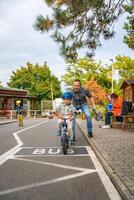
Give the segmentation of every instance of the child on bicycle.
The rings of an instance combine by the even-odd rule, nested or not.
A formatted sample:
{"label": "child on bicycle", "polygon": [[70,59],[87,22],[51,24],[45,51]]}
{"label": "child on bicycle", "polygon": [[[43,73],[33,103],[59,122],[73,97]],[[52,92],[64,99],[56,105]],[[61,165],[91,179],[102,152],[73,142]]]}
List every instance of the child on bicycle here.
{"label": "child on bicycle", "polygon": [[22,126],[23,124],[23,116],[22,116],[24,111],[23,102],[21,100],[17,100],[16,103],[16,115],[18,120],[19,126]]}
{"label": "child on bicycle", "polygon": [[16,103],[16,114],[18,115],[19,114],[23,114],[24,110],[23,104],[21,100],[17,100]]}
{"label": "child on bicycle", "polygon": [[73,115],[75,111],[75,109],[73,105],[72,104],[72,94],[70,92],[66,92],[64,93],[63,93],[62,97],[63,101],[56,110],[55,116],[56,115],[58,119],[57,124],[58,131],[57,129],[57,135],[60,136],[61,134],[62,123],[64,118],[66,118],[67,121],[66,121],[68,125],[68,132],[71,140],[72,138],[72,127]]}

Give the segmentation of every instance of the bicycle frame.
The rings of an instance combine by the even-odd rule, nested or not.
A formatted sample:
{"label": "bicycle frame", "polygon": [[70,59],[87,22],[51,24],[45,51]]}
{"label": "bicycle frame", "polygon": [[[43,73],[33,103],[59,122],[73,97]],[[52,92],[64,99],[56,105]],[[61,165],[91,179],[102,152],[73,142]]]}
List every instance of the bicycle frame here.
{"label": "bicycle frame", "polygon": [[64,118],[62,124],[61,140],[62,148],[64,154],[67,154],[67,149],[69,146],[69,137],[67,129],[68,125],[67,126],[66,118]]}

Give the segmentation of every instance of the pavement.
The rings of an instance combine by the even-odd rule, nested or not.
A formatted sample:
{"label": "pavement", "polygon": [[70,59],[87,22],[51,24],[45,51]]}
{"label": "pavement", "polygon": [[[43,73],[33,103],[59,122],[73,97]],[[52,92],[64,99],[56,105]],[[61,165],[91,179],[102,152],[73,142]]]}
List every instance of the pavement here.
{"label": "pavement", "polygon": [[[93,133],[94,137],[92,138],[88,138],[86,128],[86,122],[85,120],[77,119],[77,123],[83,134],[89,143],[91,147],[95,153],[103,167],[113,183],[122,197],[123,200],[134,200],[134,131],[122,130],[121,128],[117,128],[105,129],[99,128],[100,125],[104,124],[104,122],[98,122],[94,120],[93,121]],[[9,120],[5,119],[1,120],[0,118],[0,125],[16,122],[18,120]]]}
{"label": "pavement", "polygon": [[94,120],[93,121],[93,133],[94,137],[92,138],[88,138],[86,128],[86,122],[85,120],[77,119],[77,123],[79,127],[88,141],[99,160],[104,168],[106,172],[109,176],[111,180],[124,200],[134,200],[134,131],[124,130],[120,128],[116,128],[104,129],[98,127],[103,124],[104,126],[104,122],[98,122]]}

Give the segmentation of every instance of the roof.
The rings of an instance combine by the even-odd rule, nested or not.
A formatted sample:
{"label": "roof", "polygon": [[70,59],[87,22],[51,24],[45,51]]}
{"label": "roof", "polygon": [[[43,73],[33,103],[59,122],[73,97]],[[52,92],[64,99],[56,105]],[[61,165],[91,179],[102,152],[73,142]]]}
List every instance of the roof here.
{"label": "roof", "polygon": [[6,97],[17,98],[21,98],[32,99],[30,98],[34,99],[37,97],[27,95],[30,93],[26,90],[16,88],[4,87],[0,87],[0,97]]}
{"label": "roof", "polygon": [[19,91],[28,92],[27,90],[15,88],[5,87],[0,87],[0,90],[15,91]]}
{"label": "roof", "polygon": [[123,82],[120,89],[123,89],[125,85],[130,85],[128,86],[133,85],[134,85],[134,80],[127,80]]}
{"label": "roof", "polygon": [[4,94],[0,94],[0,97],[4,97],[17,98],[30,99],[36,99],[38,97],[33,96],[19,95],[15,94],[17,95]]}

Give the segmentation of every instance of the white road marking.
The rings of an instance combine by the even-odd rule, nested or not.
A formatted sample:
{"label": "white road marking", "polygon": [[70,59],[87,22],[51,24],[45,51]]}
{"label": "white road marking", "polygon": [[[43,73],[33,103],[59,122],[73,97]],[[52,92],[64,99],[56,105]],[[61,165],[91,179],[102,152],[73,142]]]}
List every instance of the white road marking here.
{"label": "white road marking", "polygon": [[48,181],[40,182],[32,184],[19,187],[11,189],[5,190],[0,192],[0,195],[10,194],[11,193],[25,190],[37,187],[48,185],[50,184],[59,182],[71,179],[82,176],[92,173],[94,172],[90,172],[90,169],[87,173],[87,171],[84,171],[70,175],[69,175],[55,179],[53,179]]}
{"label": "white road marking", "polygon": [[[60,168],[73,170],[80,171],[80,172],[73,174],[69,175],[54,179],[48,181],[40,182],[36,183],[23,186],[10,189],[1,191],[0,194],[1,195],[9,194],[15,192],[21,191],[33,188],[42,186],[50,184],[59,182],[72,179],[78,177],[93,173],[94,173],[97,171],[94,169],[83,168],[70,166],[58,164],[48,162],[38,161],[27,159],[20,158],[16,158],[16,160],[20,160],[22,161],[29,162],[37,164],[41,164],[55,167],[59,167]],[[15,159],[14,157],[13,159]]]}
{"label": "white road marking", "polygon": [[14,155],[16,153],[21,150],[20,149],[20,148],[23,144],[22,140],[19,138],[18,134],[23,132],[27,130],[35,127],[47,122],[48,121],[44,121],[40,123],[34,125],[21,130],[16,132],[12,134],[15,138],[16,142],[17,140],[17,145],[11,149],[0,156],[0,165],[1,165]]}
{"label": "white road marking", "polygon": [[[21,157],[37,155],[35,156],[42,156],[46,155],[46,156],[50,155],[51,156],[55,155],[58,156],[58,155],[63,156],[62,147],[60,146],[56,146],[58,147],[22,147],[21,149],[23,152],[23,154],[21,154],[21,151],[18,153],[19,154],[14,156],[21,156]],[[87,152],[86,148],[85,147],[87,146],[69,146],[71,147],[67,149],[67,155],[65,156],[70,155],[82,155],[80,154],[85,155],[89,153],[90,152]],[[77,149],[81,150],[79,149],[86,151],[84,154],[84,152],[80,153],[74,151]],[[29,152],[28,154],[26,150],[29,150],[31,151]],[[91,147],[89,147],[89,151],[90,151],[91,151]],[[32,153],[31,150],[33,150]]]}
{"label": "white road marking", "polygon": [[64,154],[58,155],[22,155],[18,154],[20,155],[15,155],[11,158],[20,158],[25,157],[23,158],[28,157],[85,157],[85,156],[89,157],[89,155],[87,154],[76,154],[70,155],[72,154],[67,155],[69,154],[65,155]]}
{"label": "white road marking", "polygon": [[[38,148],[40,149],[36,148],[33,153],[32,151],[33,156],[34,155],[42,155],[46,153],[46,147],[45,149],[43,148],[44,149]],[[54,152],[52,148],[50,148],[49,147],[48,154],[53,155],[51,154],[55,155],[60,153],[61,152],[61,148],[57,148],[55,152]]]}
{"label": "white road marking", "polygon": [[49,162],[41,161],[28,159],[18,158],[11,158],[14,159],[22,161],[29,162],[37,164],[40,164],[52,166],[62,168],[68,169],[82,171],[86,171],[84,170],[94,172],[97,171],[95,169],[83,168],[71,166],[60,164],[53,163]]}
{"label": "white road marking", "polygon": [[[16,153],[22,149],[27,148],[27,147],[26,147],[22,148],[23,143],[21,139],[19,138],[18,134],[47,122],[48,121],[45,121],[29,127],[21,130],[14,133],[13,134],[17,142],[17,145],[5,153],[0,156],[0,165],[1,165],[9,159],[15,159],[27,162],[32,162],[32,163],[48,165],[50,166],[63,168],[73,170],[80,171],[80,172],[62,177],[55,179],[47,181],[40,182],[32,184],[14,188],[6,190],[1,191],[0,194],[0,195],[9,194],[11,193],[20,191],[30,189],[34,187],[37,187],[54,183],[71,179],[89,174],[97,172],[111,200],[121,200],[121,198],[107,175],[96,157],[94,153],[91,149],[91,147],[85,146],[89,154],[88,155],[91,159],[95,167],[95,169],[80,168],[78,167],[69,166],[58,164],[48,162],[36,161],[28,159],[20,158],[20,154],[19,156],[14,156]],[[68,156],[66,155],[58,155],[61,156]],[[75,155],[68,155],[71,156],[77,156]],[[23,155],[21,156],[25,157],[27,156]],[[76,147],[78,146],[74,147],[72,148],[78,148]],[[34,148],[32,147],[28,147],[29,148]],[[80,156],[84,156],[86,155],[82,155]],[[30,157],[32,156],[31,154]]]}
{"label": "white road marking", "polygon": [[[23,146],[22,149],[29,149],[38,148],[42,148],[40,149],[44,148],[44,146],[37,146],[27,147]],[[90,146],[73,146],[72,144],[72,148],[84,148],[88,147],[89,148],[88,152],[93,150],[91,148]],[[47,146],[48,147],[45,146],[45,148],[62,148],[61,145],[59,146],[53,146],[55,147]]]}
{"label": "white road marking", "polygon": [[89,151],[90,157],[100,178],[108,194],[110,199],[113,200],[113,199],[116,200],[120,200],[122,199],[117,191],[114,186],[110,179],[106,173],[98,160],[93,151],[88,150],[88,146],[87,148],[86,146],[88,153]]}

